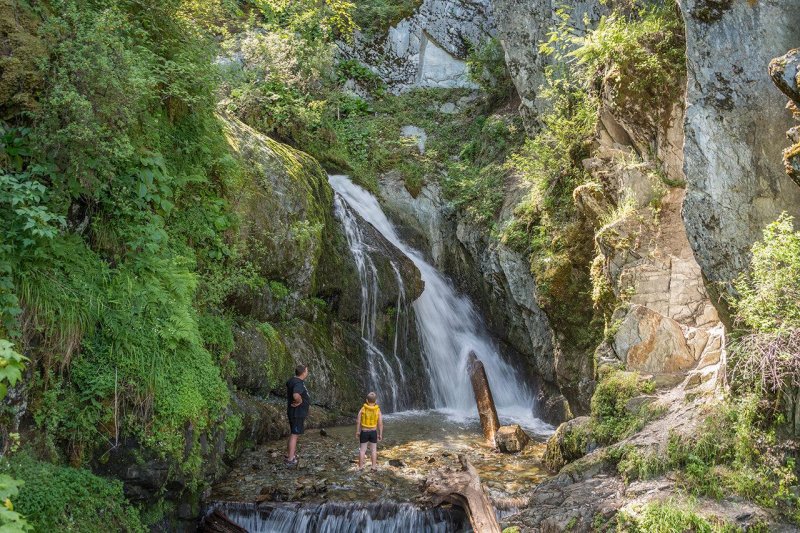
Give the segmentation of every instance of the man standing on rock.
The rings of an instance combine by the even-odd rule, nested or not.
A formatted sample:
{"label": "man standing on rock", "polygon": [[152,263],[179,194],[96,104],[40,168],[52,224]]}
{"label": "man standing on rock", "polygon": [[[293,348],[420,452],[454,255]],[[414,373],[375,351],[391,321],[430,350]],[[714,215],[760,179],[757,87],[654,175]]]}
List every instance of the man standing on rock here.
{"label": "man standing on rock", "polygon": [[307,366],[303,364],[298,364],[295,369],[295,376],[289,379],[286,384],[287,390],[287,412],[290,428],[290,432],[287,455],[285,459],[286,466],[296,466],[298,461],[296,454],[296,448],[299,435],[303,434],[304,430],[305,419],[308,415],[310,403],[310,397],[304,382],[308,375],[308,370]]}

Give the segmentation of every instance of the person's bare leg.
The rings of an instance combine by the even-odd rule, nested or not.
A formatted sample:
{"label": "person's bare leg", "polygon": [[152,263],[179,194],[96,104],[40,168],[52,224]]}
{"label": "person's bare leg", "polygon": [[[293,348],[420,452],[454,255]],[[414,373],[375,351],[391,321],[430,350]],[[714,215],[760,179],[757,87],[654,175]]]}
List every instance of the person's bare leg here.
{"label": "person's bare leg", "polygon": [[298,435],[294,434],[291,434],[288,441],[287,460],[291,461],[295,458],[296,452],[296,448],[298,439]]}
{"label": "person's bare leg", "polygon": [[377,445],[376,443],[372,443],[370,444],[371,448],[371,456],[372,468],[373,470],[377,469]]}
{"label": "person's bare leg", "polygon": [[367,443],[361,443],[359,449],[359,459],[358,463],[359,469],[363,468],[364,464],[366,451],[367,447]]}

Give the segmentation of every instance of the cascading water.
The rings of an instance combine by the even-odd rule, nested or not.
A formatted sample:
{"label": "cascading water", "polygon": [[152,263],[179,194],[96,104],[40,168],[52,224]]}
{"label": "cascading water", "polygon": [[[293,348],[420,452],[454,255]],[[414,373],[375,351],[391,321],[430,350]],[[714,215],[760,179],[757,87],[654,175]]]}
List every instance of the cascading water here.
{"label": "cascading water", "polygon": [[398,289],[392,358],[390,359],[379,346],[376,337],[376,327],[378,312],[378,295],[380,290],[378,272],[372,256],[374,251],[365,238],[356,215],[350,206],[337,195],[335,199],[335,213],[343,225],[350,250],[356,265],[361,287],[361,334],[367,357],[370,388],[381,391],[381,403],[392,411],[407,408],[403,391],[405,383],[405,375],[398,351],[399,346],[404,346],[401,337],[406,332],[406,328],[400,328],[405,312],[405,290],[398,266],[390,260],[391,265],[396,275]]}
{"label": "cascading water", "polygon": [[306,504],[275,504],[258,506],[254,504],[242,503],[223,503],[214,507],[223,512],[230,520],[244,528],[250,533],[295,532],[352,533],[400,533],[413,532],[442,533],[467,530],[468,523],[464,514],[456,510],[446,510],[441,508],[425,509],[409,504],[383,502],[361,505],[338,503]]}
{"label": "cascading water", "polygon": [[[421,253],[404,243],[372,194],[351,182],[347,176],[331,175],[329,181],[336,194],[340,212],[351,209],[370,224],[414,263],[419,270],[425,285],[423,293],[412,305],[416,315],[417,327],[421,341],[435,407],[464,416],[476,415],[474,396],[466,369],[468,352],[474,351],[484,364],[501,418],[517,420],[527,427],[545,426],[533,416],[534,397],[513,367],[503,360],[485,328],[475,308],[468,298],[457,293],[454,287],[446,278],[424,259]],[[353,240],[350,245],[357,262],[363,253],[364,243]],[[367,303],[375,296],[368,293],[376,287],[366,286],[362,277],[362,289]]]}

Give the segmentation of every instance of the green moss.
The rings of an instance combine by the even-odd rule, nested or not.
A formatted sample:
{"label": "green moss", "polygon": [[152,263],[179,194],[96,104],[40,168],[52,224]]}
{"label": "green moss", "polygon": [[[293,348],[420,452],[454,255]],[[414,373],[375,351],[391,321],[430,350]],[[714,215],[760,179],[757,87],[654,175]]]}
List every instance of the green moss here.
{"label": "green moss", "polygon": [[3,467],[15,477],[24,481],[14,505],[24,515],[37,531],[59,531],[99,533],[111,530],[123,532],[145,532],[138,510],[124,498],[121,482],[96,476],[87,470],[60,466],[38,461],[26,452],[15,454]]}

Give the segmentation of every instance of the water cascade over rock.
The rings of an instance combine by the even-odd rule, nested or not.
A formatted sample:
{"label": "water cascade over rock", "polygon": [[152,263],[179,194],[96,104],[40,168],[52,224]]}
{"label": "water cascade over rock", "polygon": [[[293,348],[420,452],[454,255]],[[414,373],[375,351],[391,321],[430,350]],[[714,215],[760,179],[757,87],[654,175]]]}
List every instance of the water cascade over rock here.
{"label": "water cascade over rock", "polygon": [[386,533],[420,531],[435,533],[444,533],[450,531],[462,531],[467,523],[464,514],[456,510],[448,510],[440,508],[424,509],[410,504],[376,503],[361,505],[331,503],[315,504],[275,504],[268,506],[257,506],[253,504],[228,503],[218,506],[231,521],[243,527],[250,533],[304,532],[321,531],[328,533],[340,533],[356,531],[366,533]]}
{"label": "water cascade over rock", "polygon": [[[523,383],[515,369],[501,358],[497,348],[486,330],[478,313],[468,298],[458,294],[451,283],[423,258],[422,254],[404,243],[372,194],[354,184],[345,176],[330,176],[331,185],[343,202],[370,224],[383,236],[414,262],[421,274],[425,287],[423,293],[413,304],[417,322],[417,327],[430,384],[434,407],[451,411],[460,415],[475,416],[475,402],[467,371],[468,353],[473,350],[483,362],[494,393],[497,407],[501,418],[518,418],[527,426],[536,425],[539,421],[532,420],[535,401],[532,391]],[[351,246],[354,256],[363,254],[362,244],[352,241]],[[367,271],[362,281],[370,281]]]}

